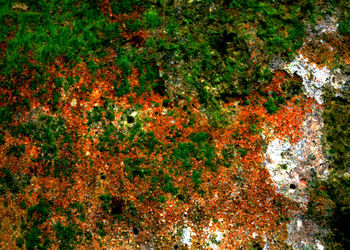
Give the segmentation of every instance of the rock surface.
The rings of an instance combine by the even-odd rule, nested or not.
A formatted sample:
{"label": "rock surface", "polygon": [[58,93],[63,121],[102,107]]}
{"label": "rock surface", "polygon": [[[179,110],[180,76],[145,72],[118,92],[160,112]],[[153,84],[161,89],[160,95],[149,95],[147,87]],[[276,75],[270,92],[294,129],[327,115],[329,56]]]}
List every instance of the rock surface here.
{"label": "rock surface", "polygon": [[326,159],[322,151],[322,131],[323,125],[322,110],[315,108],[313,113],[307,115],[303,125],[303,138],[295,144],[293,144],[287,139],[283,140],[277,139],[273,140],[268,146],[266,153],[266,159],[265,163],[276,186],[276,190],[281,193],[305,206],[308,201],[306,190],[307,184],[311,179],[313,173],[315,173],[322,178],[327,178],[328,172],[328,167]]}

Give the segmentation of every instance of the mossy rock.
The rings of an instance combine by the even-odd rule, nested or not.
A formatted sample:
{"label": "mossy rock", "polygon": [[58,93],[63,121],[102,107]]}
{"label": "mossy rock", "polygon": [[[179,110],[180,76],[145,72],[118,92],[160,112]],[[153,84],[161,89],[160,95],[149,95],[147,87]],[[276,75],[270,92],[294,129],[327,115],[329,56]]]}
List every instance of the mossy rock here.
{"label": "mossy rock", "polygon": [[283,91],[287,99],[291,99],[292,97],[300,95],[303,91],[302,87],[303,87],[302,83],[302,79],[297,75],[295,74],[291,77],[286,79],[281,86],[281,88]]}

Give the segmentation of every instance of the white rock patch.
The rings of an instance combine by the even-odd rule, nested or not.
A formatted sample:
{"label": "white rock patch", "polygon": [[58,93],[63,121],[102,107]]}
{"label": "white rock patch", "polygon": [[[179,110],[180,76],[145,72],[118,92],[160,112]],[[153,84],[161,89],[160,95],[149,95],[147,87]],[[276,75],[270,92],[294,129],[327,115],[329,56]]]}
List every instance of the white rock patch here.
{"label": "white rock patch", "polygon": [[270,173],[271,177],[274,182],[276,187],[276,191],[288,196],[296,190],[290,188],[290,184],[294,185],[299,182],[299,176],[298,171],[294,171],[297,166],[296,159],[288,157],[283,157],[286,153],[292,150],[292,145],[287,141],[283,141],[279,139],[274,139],[268,146],[266,154],[266,166]]}
{"label": "white rock patch", "polygon": [[289,73],[293,74],[295,73],[302,78],[302,82],[304,87],[304,91],[307,96],[316,100],[318,104],[323,104],[323,97],[322,97],[324,86],[331,83],[332,76],[331,72],[326,66],[322,68],[317,67],[316,64],[308,62],[308,59],[299,54],[296,59],[289,63],[285,65],[284,69],[288,71]]}
{"label": "white rock patch", "polygon": [[211,220],[209,226],[204,229],[204,232],[206,236],[206,246],[212,249],[219,249],[219,246],[224,238],[224,233],[215,228],[212,228],[212,226],[213,222]]}
{"label": "white rock patch", "polygon": [[320,242],[319,240],[314,241],[316,242],[317,249],[320,250],[324,250],[325,248]]}
{"label": "white rock patch", "polygon": [[323,125],[322,110],[317,108],[307,115],[301,129],[303,133],[302,139],[293,144],[287,139],[283,140],[279,139],[272,140],[268,145],[265,155],[265,165],[268,170],[276,188],[277,192],[281,193],[294,200],[301,203],[301,205],[306,205],[308,201],[308,195],[306,191],[307,183],[311,180],[311,176],[315,173],[321,178],[327,178],[328,174],[328,165],[322,149],[322,129]]}
{"label": "white rock patch", "polygon": [[339,26],[340,25],[333,20],[328,22],[327,22],[316,25],[315,28],[316,31],[321,34],[324,33],[332,33],[336,32]]}
{"label": "white rock patch", "polygon": [[214,249],[219,249],[219,246],[224,237],[224,234],[221,232],[217,230],[213,232],[209,235],[207,242],[209,248]]}
{"label": "white rock patch", "polygon": [[183,234],[181,240],[182,243],[187,245],[190,246],[191,246],[192,242],[192,231],[191,227],[185,227],[183,231]]}
{"label": "white rock patch", "polygon": [[315,222],[301,215],[299,215],[293,219],[287,227],[289,235],[286,243],[294,249],[314,249],[323,250],[325,249],[324,245],[325,245],[324,241],[320,238],[326,234],[326,230],[324,230],[318,226]]}

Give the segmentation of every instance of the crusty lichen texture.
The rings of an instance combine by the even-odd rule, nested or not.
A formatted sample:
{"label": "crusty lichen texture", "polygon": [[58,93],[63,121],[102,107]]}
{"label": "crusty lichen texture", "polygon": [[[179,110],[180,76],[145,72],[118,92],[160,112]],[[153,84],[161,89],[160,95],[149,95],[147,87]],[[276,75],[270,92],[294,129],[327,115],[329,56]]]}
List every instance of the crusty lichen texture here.
{"label": "crusty lichen texture", "polygon": [[[348,76],[349,70],[348,3],[344,1],[273,1],[233,0],[177,1],[165,0],[23,1],[1,3],[0,22],[0,249],[9,249],[283,249],[303,247],[346,247],[343,223],[349,208],[348,141]],[[314,53],[320,53],[324,59],[317,58]],[[305,241],[300,235],[309,235]]]}

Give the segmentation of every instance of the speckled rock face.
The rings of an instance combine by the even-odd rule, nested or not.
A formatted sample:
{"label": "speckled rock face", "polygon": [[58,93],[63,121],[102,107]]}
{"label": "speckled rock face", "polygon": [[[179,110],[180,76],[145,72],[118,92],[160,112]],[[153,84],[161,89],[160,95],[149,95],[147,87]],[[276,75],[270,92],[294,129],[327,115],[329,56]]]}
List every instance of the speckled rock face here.
{"label": "speckled rock face", "polygon": [[[332,70],[325,66],[320,66],[313,63],[300,52],[291,63],[280,63],[278,67],[285,70],[291,75],[296,74],[302,79],[303,91],[306,96],[315,100],[320,106],[314,105],[312,112],[307,114],[302,127],[302,136],[298,142],[294,144],[287,138],[281,139],[275,139],[270,142],[267,148],[265,156],[265,165],[269,171],[276,188],[276,191],[299,203],[302,207],[306,208],[309,201],[308,184],[315,175],[322,179],[327,179],[329,172],[327,159],[324,154],[323,143],[323,116],[324,93],[326,89],[331,89],[340,96],[346,80],[339,70]],[[299,215],[293,218],[288,228],[288,239],[287,244],[296,249],[311,247],[313,249],[325,249],[325,244],[320,236],[326,234],[315,222],[310,219]],[[326,33],[335,32],[337,24],[332,25],[320,24],[316,27],[318,33]]]}
{"label": "speckled rock face", "polygon": [[191,246],[192,242],[192,236],[191,238],[192,231],[191,227],[185,227],[183,231],[183,236],[182,234],[181,242],[185,245]]}
{"label": "speckled rock face", "polygon": [[290,245],[295,249],[310,249],[325,250],[325,244],[322,240],[316,239],[321,235],[325,235],[327,232],[323,230],[313,221],[302,216],[296,216],[289,225],[288,229],[289,235],[287,242]]}
{"label": "speckled rock face", "polygon": [[319,68],[316,64],[309,62],[307,58],[305,58],[301,55],[298,55],[295,60],[285,66],[285,69],[292,74],[296,73],[298,75],[302,78],[303,85],[306,96],[313,98],[318,102],[316,103],[323,104],[323,92],[324,88],[327,84],[331,82],[332,76],[331,71],[326,67]]}
{"label": "speckled rock face", "polygon": [[[276,188],[276,191],[299,203],[301,207],[306,208],[309,201],[308,190],[308,183],[314,175],[326,179],[329,173],[327,160],[323,154],[322,141],[322,131],[323,125],[322,112],[322,108],[318,107],[314,107],[313,112],[308,114],[305,119],[302,127],[303,135],[301,139],[295,144],[291,143],[288,139],[283,140],[277,139],[271,141],[267,148],[266,153],[265,164],[269,171]],[[288,227],[288,239],[286,243],[294,249],[308,248],[321,250],[326,248],[321,236],[326,234],[321,227],[309,218],[303,218],[300,214],[293,218]]]}
{"label": "speckled rock face", "polygon": [[[322,142],[323,131],[323,120],[322,116],[323,110],[322,106],[323,102],[323,93],[325,86],[329,86],[333,77],[331,71],[326,67],[320,68],[310,62],[300,54],[295,60],[288,64],[284,64],[285,70],[291,74],[297,74],[302,79],[303,89],[305,95],[316,100],[320,106],[314,105],[312,111],[307,114],[301,129],[303,133],[301,138],[297,143],[293,144],[288,138],[272,140],[268,145],[265,156],[265,163],[267,168],[276,187],[276,191],[299,203],[301,207],[306,208],[309,200],[307,191],[308,183],[314,175],[326,180],[329,173],[327,160],[323,152]],[[288,228],[288,237],[287,244],[295,249],[299,249],[305,247],[311,247],[314,249],[324,249],[325,244],[316,237],[316,232],[320,233],[322,230],[316,223],[309,219],[305,219],[299,215],[293,218]],[[332,87],[336,89],[337,85]]]}
{"label": "speckled rock face", "polygon": [[315,108],[313,114],[308,114],[304,122],[303,129],[303,137],[295,144],[291,144],[287,139],[283,140],[277,139],[273,140],[268,146],[266,153],[266,165],[276,186],[277,191],[298,202],[299,202],[305,206],[308,201],[306,190],[307,184],[314,173],[323,178],[326,178],[328,174],[327,162],[322,151],[322,126],[323,128],[322,111],[320,108]]}
{"label": "speckled rock face", "polygon": [[[329,163],[324,155],[323,120],[323,105],[325,101],[325,93],[330,91],[336,96],[346,97],[349,82],[349,75],[344,73],[344,69],[336,68],[330,68],[325,65],[318,65],[313,62],[315,58],[309,59],[304,54],[309,55],[307,45],[305,45],[295,59],[288,63],[279,63],[278,68],[283,69],[291,75],[296,74],[301,78],[305,96],[313,98],[320,106],[314,106],[312,112],[308,113],[304,121],[302,128],[303,135],[297,143],[293,144],[288,138],[272,140],[268,145],[265,156],[265,165],[269,171],[276,188],[276,191],[299,203],[302,207],[307,208],[309,200],[308,188],[308,184],[314,176],[324,180],[328,179],[329,173]],[[327,244],[322,240],[328,232],[311,219],[300,214],[293,218],[288,227],[288,236],[287,244],[294,249],[308,248],[315,249],[325,249]],[[314,40],[319,43],[323,44],[325,42],[317,36],[324,34],[332,34],[336,32],[338,25],[333,19],[327,22],[317,24],[315,34],[310,34],[309,40]]]}

